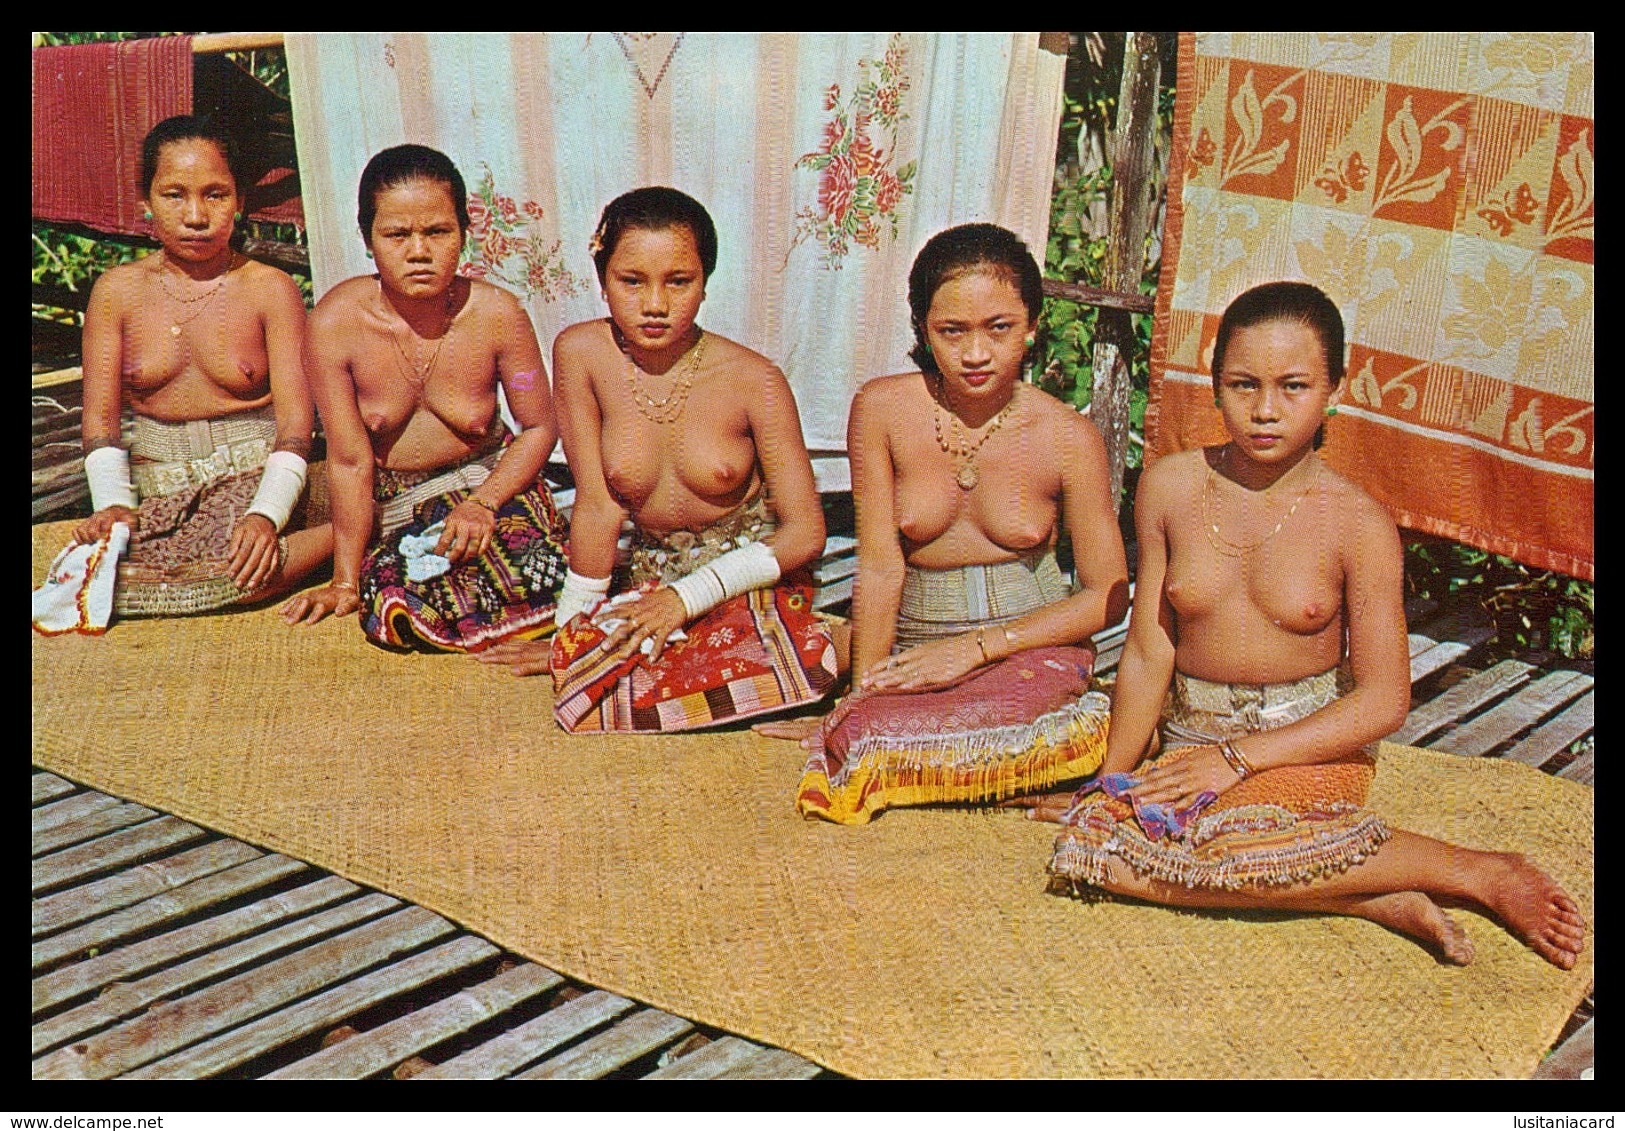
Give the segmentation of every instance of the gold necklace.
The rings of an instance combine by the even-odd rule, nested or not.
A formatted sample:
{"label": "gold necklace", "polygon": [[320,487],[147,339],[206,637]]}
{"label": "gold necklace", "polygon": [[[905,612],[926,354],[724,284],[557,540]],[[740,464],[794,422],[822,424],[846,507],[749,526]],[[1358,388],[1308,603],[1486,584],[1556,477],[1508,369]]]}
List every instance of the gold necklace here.
{"label": "gold necklace", "polygon": [[[389,334],[397,355],[397,367],[421,392],[425,387],[437,364],[442,350],[451,337],[455,329],[453,312],[454,292],[452,288],[447,288],[443,326],[426,366],[415,360],[418,351],[414,348],[412,357],[408,355],[393,327],[389,326]],[[387,310],[388,304],[379,281],[379,295],[381,306]],[[408,332],[416,340],[417,336],[408,321]]]}
{"label": "gold necklace", "polygon": [[[196,307],[183,317],[171,323],[169,328],[172,337],[180,337],[182,328],[198,317],[207,307],[208,303],[220,292],[236,262],[234,251],[225,269],[214,286],[207,291],[190,297],[175,294],[164,280],[164,276],[168,273],[161,264],[157,271],[157,275],[160,288],[169,299],[181,305],[184,311],[187,307]],[[168,261],[165,252],[164,263]]]}
{"label": "gold necklace", "polygon": [[669,423],[681,418],[689,392],[704,356],[706,339],[705,331],[700,330],[698,338],[686,355],[686,365],[680,358],[681,372],[673,372],[673,386],[665,398],[657,399],[649,395],[643,384],[644,373],[632,358],[630,348],[623,346],[623,355],[627,361],[634,402],[641,415],[655,423]]}
{"label": "gold necklace", "polygon": [[[1263,538],[1251,544],[1236,543],[1224,537],[1219,526],[1215,468],[1209,466],[1207,478],[1204,485],[1203,504],[1204,527],[1210,544],[1215,551],[1225,556],[1240,558],[1260,548],[1268,542],[1283,528],[1318,480],[1320,464],[1317,458],[1308,482],[1283,516]],[[1228,445],[1220,459],[1228,464]],[[1267,502],[1274,485],[1262,493]]]}
{"label": "gold necklace", "polygon": [[953,456],[958,467],[956,482],[961,489],[968,492],[974,489],[979,483],[979,474],[975,465],[975,458],[981,447],[1002,425],[1015,406],[1015,396],[1013,390],[1011,400],[994,417],[974,444],[969,443],[968,434],[958,417],[949,412],[954,430],[954,443],[951,447],[943,433],[941,416],[935,403],[933,409],[933,419],[937,442],[944,453]]}

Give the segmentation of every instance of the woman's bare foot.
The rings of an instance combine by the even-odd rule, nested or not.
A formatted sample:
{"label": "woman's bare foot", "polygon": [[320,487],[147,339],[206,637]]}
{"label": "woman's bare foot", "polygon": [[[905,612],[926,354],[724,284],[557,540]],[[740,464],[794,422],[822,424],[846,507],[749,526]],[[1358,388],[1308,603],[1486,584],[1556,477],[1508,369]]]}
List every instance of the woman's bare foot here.
{"label": "woman's bare foot", "polygon": [[1407,891],[1362,898],[1351,903],[1349,913],[1365,918],[1429,945],[1449,963],[1466,966],[1474,960],[1475,950],[1463,928],[1423,892]]}
{"label": "woman's bare foot", "polygon": [[547,674],[551,671],[552,639],[548,638],[537,640],[509,640],[475,653],[474,657],[482,663],[507,665],[514,676],[529,676]]}
{"label": "woman's bare foot", "polygon": [[1545,959],[1565,970],[1572,968],[1584,946],[1585,921],[1573,899],[1549,876],[1519,853],[1494,854],[1499,872],[1485,888],[1487,897],[1483,901],[1510,930]]}
{"label": "woman's bare foot", "polygon": [[766,737],[804,743],[818,733],[824,717],[817,714],[799,717],[775,720],[755,724],[751,726],[752,731]]}

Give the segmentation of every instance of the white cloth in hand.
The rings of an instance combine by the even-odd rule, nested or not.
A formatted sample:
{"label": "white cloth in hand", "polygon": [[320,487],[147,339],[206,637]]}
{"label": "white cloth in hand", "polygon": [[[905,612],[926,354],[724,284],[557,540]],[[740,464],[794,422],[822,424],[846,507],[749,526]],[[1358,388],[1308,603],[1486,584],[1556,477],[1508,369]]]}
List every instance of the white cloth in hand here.
{"label": "white cloth in hand", "polygon": [[71,544],[54,559],[43,585],[33,591],[33,624],[36,629],[47,635],[75,632],[96,635],[107,630],[111,616],[118,561],[128,546],[130,531],[128,523],[114,523],[107,537],[93,544]]}
{"label": "white cloth in hand", "polygon": [[408,580],[416,582],[422,582],[444,574],[451,569],[450,559],[433,552],[444,532],[444,520],[435,523],[419,535],[402,535],[399,544],[399,551],[405,560]]}

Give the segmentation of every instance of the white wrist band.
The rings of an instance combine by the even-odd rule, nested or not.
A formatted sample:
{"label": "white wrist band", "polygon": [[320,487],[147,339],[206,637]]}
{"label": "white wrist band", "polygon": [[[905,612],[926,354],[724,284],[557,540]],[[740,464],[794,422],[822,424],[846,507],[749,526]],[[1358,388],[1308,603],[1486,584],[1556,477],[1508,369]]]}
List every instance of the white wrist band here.
{"label": "white wrist band", "polygon": [[724,601],[740,594],[774,584],[781,576],[780,566],[770,547],[764,543],[753,543],[724,554],[686,576],[669,584],[682,600],[690,619],[709,611]]}
{"label": "white wrist band", "polygon": [[267,457],[255,496],[246,513],[262,515],[270,520],[278,532],[283,529],[304,488],[307,472],[307,461],[293,452],[279,450],[273,452]]}
{"label": "white wrist band", "polygon": [[555,616],[555,626],[562,627],[579,613],[590,612],[602,599],[608,591],[611,581],[610,576],[599,579],[589,578],[567,569],[566,579],[559,593]]}
{"label": "white wrist band", "polygon": [[107,446],[95,450],[86,455],[84,465],[91,495],[92,511],[99,511],[111,506],[121,506],[133,509],[138,507],[138,498],[131,479],[129,453],[122,448]]}

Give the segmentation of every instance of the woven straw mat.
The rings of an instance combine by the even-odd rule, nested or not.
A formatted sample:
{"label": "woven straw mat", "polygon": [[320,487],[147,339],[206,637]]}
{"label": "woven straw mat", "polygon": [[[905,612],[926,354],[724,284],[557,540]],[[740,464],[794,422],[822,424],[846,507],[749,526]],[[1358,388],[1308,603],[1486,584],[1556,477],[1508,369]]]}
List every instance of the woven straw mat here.
{"label": "woven straw mat", "polygon": [[[457,656],[397,655],[367,645],[354,621],[291,630],[270,607],[183,620],[118,622],[104,638],[33,636],[34,764],[303,860],[436,910],[505,946],[577,979],[797,1052],[846,1075],[909,1077],[1525,1077],[1533,1070],[1592,979],[1594,939],[1574,972],[1555,970],[1486,918],[1459,911],[1479,956],[1466,970],[1440,965],[1419,946],[1369,922],[1334,917],[1198,914],[1124,902],[1085,903],[1046,893],[1045,865],[1056,828],[1008,811],[896,810],[859,829],[799,819],[794,808],[800,748],[738,730],[682,737],[566,737],[553,724],[549,683]],[[1371,803],[1396,825],[1470,845],[1531,853],[1593,914],[1592,789],[1520,767],[1386,746]],[[35,581],[72,526],[34,527]]]}

